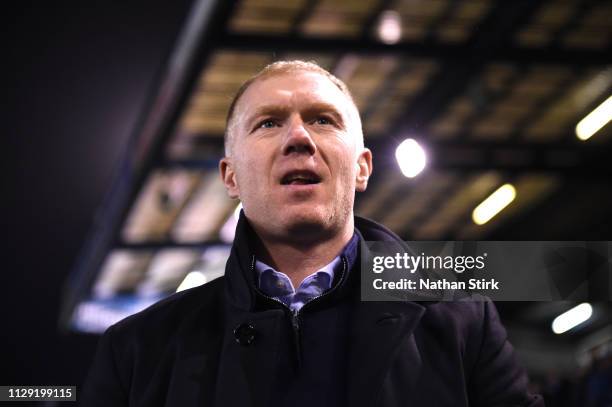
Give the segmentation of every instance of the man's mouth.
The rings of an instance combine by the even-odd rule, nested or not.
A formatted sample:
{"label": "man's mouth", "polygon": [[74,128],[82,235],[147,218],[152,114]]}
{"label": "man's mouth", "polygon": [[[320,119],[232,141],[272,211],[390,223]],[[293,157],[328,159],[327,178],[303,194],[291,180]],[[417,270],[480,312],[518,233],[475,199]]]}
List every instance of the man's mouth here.
{"label": "man's mouth", "polygon": [[281,180],[281,185],[308,185],[317,184],[321,182],[321,178],[315,173],[311,171],[305,170],[299,171],[292,171],[283,176]]}

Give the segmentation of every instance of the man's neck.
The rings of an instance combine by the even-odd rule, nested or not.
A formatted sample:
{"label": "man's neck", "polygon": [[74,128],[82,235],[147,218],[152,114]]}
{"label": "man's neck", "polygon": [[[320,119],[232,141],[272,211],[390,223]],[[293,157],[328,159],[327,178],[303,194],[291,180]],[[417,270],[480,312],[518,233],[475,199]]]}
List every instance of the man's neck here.
{"label": "man's neck", "polygon": [[303,241],[291,242],[281,239],[267,239],[265,235],[259,234],[261,246],[257,248],[258,255],[262,261],[288,276],[296,290],[306,277],[321,269],[332,261],[343,249],[353,236],[354,230],[354,226],[351,216],[351,221],[341,232],[327,238],[319,239],[311,243]]}

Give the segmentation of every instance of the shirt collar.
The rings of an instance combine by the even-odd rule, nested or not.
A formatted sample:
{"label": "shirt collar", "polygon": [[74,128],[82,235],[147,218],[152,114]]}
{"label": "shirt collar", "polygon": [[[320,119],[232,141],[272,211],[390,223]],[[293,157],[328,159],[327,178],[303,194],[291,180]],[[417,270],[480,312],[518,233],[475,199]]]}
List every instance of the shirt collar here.
{"label": "shirt collar", "polygon": [[[311,274],[304,279],[304,283],[311,277],[320,273],[328,274],[329,278],[319,280],[325,282],[323,288],[330,289],[334,281],[335,273],[341,262],[341,257],[337,256],[328,264],[319,270]],[[258,285],[261,289],[262,283],[262,276],[264,272],[272,271],[278,278],[282,278],[287,280],[293,292],[299,291],[299,287],[296,289],[291,283],[291,281],[286,274],[278,271],[261,261],[257,260],[255,264],[255,269],[257,273],[257,279]]]}
{"label": "shirt collar", "polygon": [[[339,270],[342,263],[341,258],[346,257],[348,264],[348,268],[351,269],[357,257],[357,250],[359,239],[357,233],[353,233],[352,238],[344,247],[340,254],[334,258],[331,262],[319,270],[306,277],[303,281],[303,283],[308,282],[311,278],[319,273],[327,274],[329,278],[323,279],[319,279],[320,282],[323,282],[325,290],[329,289],[337,282],[335,281],[336,273]],[[270,272],[274,273],[277,279],[286,279],[294,294],[295,293],[300,290],[300,287],[296,288],[292,285],[287,275],[276,270],[260,260],[256,260],[255,265],[255,269],[257,274],[256,281],[258,287],[262,289],[262,274],[265,272]]]}

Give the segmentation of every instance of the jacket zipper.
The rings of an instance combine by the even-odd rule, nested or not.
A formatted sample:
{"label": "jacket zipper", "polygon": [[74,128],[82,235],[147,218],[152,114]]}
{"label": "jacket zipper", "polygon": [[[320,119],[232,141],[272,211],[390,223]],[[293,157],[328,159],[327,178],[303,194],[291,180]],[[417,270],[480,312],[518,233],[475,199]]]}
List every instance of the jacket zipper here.
{"label": "jacket zipper", "polygon": [[299,311],[295,312],[292,312],[292,324],[293,332],[294,346],[296,353],[297,368],[300,370],[302,366],[301,343],[301,337],[299,321]]}
{"label": "jacket zipper", "polygon": [[[298,368],[299,370],[302,366],[301,343],[301,337],[299,317],[302,310],[307,306],[325,296],[333,293],[343,282],[346,273],[347,263],[345,256],[341,255],[342,268],[338,284],[334,286],[328,291],[321,294],[313,298],[298,310],[294,312],[283,302],[262,292],[255,283],[255,290],[262,296],[279,304],[287,311],[291,314],[291,320],[296,357]],[[255,272],[255,256],[252,256],[250,268],[253,276]]]}

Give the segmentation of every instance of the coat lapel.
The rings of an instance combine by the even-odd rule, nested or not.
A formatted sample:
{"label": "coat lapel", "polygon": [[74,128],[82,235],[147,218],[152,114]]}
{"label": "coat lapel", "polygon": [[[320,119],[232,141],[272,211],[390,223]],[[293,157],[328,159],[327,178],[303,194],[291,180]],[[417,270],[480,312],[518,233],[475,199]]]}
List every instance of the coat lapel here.
{"label": "coat lapel", "polygon": [[[420,356],[414,340],[413,334],[427,308],[415,302],[405,301],[373,302],[363,301],[356,295],[350,323],[350,337],[352,341],[349,348],[348,375],[348,399],[350,407],[365,406],[371,407],[380,402],[383,382],[393,360],[401,345],[405,345],[402,357],[410,362],[413,367],[408,374],[415,379],[419,372]],[[361,264],[368,263],[365,260],[372,255],[365,243],[366,240],[386,240],[376,236],[361,236],[360,254],[362,262],[356,264],[352,271],[355,287],[361,287]],[[356,225],[367,221],[363,219],[356,218]],[[401,245],[399,238],[390,242]]]}
{"label": "coat lapel", "polygon": [[[353,341],[349,350],[349,375],[348,392],[349,406],[375,406],[378,401],[384,378],[393,358],[401,344],[405,342],[417,326],[426,308],[414,302],[358,302],[352,317],[350,337]],[[411,349],[416,364],[419,357],[415,348]],[[415,368],[415,374],[419,371]]]}

